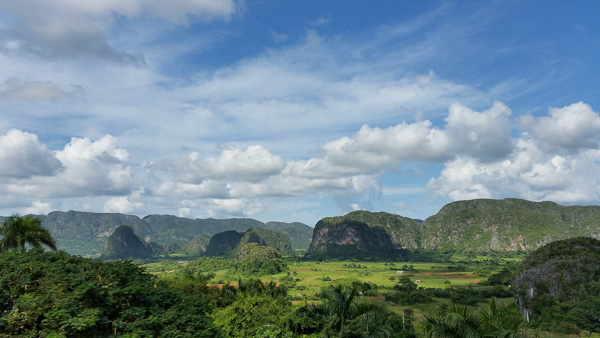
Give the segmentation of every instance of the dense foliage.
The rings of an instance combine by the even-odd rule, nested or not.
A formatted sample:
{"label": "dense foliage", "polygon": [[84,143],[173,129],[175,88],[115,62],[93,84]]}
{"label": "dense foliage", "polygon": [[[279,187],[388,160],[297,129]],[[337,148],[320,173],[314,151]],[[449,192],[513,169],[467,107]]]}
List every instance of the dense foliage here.
{"label": "dense foliage", "polygon": [[537,250],[526,258],[517,269],[513,283],[516,291],[521,311],[530,318],[530,326],[544,328],[555,332],[578,333],[582,330],[600,333],[600,241],[592,238],[573,238],[550,243]]}
{"label": "dense foliage", "polygon": [[37,249],[41,249],[43,244],[49,247],[53,250],[57,249],[56,244],[49,231],[42,226],[41,219],[28,215],[24,217],[15,214],[5,219],[0,226],[0,252],[3,252],[15,249],[25,252],[27,245]]}
{"label": "dense foliage", "polygon": [[236,271],[242,274],[258,276],[262,275],[275,274],[287,270],[287,264],[279,253],[274,248],[267,246],[262,246],[255,243],[249,243],[244,246],[236,256]]}
{"label": "dense foliage", "polygon": [[172,289],[129,261],[101,262],[59,252],[44,253],[36,250],[23,253],[11,253],[0,254],[0,336],[38,337],[61,336],[80,337],[98,337],[129,334],[143,336],[184,337],[218,337],[220,333],[207,315],[211,308],[204,297],[194,296]]}
{"label": "dense foliage", "polygon": [[509,338],[528,337],[530,336],[522,331],[525,322],[514,303],[509,305],[504,306],[498,305],[495,299],[491,299],[489,303],[489,310],[486,312],[475,312],[465,305],[452,304],[452,305],[443,309],[439,315],[426,315],[422,328],[426,336],[432,338]]}
{"label": "dense foliage", "polygon": [[357,288],[351,286],[337,285],[322,289],[319,302],[314,304],[307,304],[297,309],[290,323],[292,329],[295,333],[317,337],[339,337],[349,338],[372,337],[416,337],[410,316],[402,317],[386,308],[383,304],[361,299]]}

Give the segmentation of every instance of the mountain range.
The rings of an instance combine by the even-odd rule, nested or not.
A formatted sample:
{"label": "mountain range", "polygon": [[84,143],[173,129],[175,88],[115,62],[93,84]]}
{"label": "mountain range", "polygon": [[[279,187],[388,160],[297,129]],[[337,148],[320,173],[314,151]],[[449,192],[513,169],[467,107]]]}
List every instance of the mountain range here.
{"label": "mountain range", "polygon": [[344,216],[322,218],[316,225],[314,229],[303,223],[263,222],[247,218],[217,219],[192,219],[166,215],[151,215],[141,218],[135,216],[113,213],[98,213],[71,211],[65,212],[56,211],[40,217],[57,242],[58,247],[72,254],[87,255],[99,255],[111,233],[120,225],[129,225],[140,238],[147,242],[154,242],[166,247],[178,247],[187,252],[205,251],[212,235],[231,230],[242,233],[252,228],[272,229],[288,235],[293,248],[310,243],[308,254],[343,255],[356,252],[368,252],[395,253],[404,249],[475,251],[532,251],[550,242],[573,237],[591,237],[600,239],[600,206],[565,206],[550,202],[535,202],[519,199],[477,199],[453,202],[446,205],[436,214],[421,221],[383,212],[354,211]]}
{"label": "mountain range", "polygon": [[444,206],[437,214],[425,219],[422,223],[408,218],[383,212],[354,211],[344,216],[324,218],[316,224],[313,234],[313,239],[308,251],[309,255],[327,256],[386,255],[399,253],[404,249],[475,251],[531,251],[553,241],[580,236],[587,237],[600,238],[600,206],[564,206],[551,202],[535,202],[519,199],[506,199],[500,200],[478,199],[454,202]]}
{"label": "mountain range", "polygon": [[[244,232],[251,228],[264,228],[278,231],[287,234],[293,242],[299,242],[306,243],[311,241],[312,233],[312,228],[302,223],[269,222],[265,223],[249,218],[215,219],[192,219],[166,215],[151,215],[141,218],[135,216],[116,213],[98,213],[74,211],[63,212],[55,211],[45,215],[37,215],[42,221],[42,225],[49,230],[56,241],[59,248],[73,254],[94,256],[101,254],[108,238],[117,227],[124,225],[130,226],[139,237],[147,242],[152,242],[167,246],[184,246],[199,234],[212,235],[229,230]],[[0,217],[0,222],[4,221],[4,217]]]}

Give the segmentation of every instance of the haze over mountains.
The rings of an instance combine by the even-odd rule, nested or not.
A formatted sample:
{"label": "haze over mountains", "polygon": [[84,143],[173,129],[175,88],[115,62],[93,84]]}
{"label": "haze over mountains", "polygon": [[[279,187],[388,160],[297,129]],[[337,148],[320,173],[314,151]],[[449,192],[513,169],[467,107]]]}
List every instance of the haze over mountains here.
{"label": "haze over mountains", "polygon": [[142,240],[163,245],[194,246],[186,252],[201,252],[207,249],[211,235],[220,234],[221,240],[227,236],[224,232],[235,235],[229,252],[237,245],[244,232],[252,228],[274,230],[288,236],[292,247],[309,247],[308,253],[336,256],[364,252],[393,254],[404,249],[434,249],[468,251],[511,251],[518,250],[531,251],[545,244],[556,240],[581,236],[600,238],[600,206],[564,206],[551,202],[534,202],[518,199],[493,200],[489,199],[481,199],[454,202],[446,205],[436,214],[422,222],[397,215],[381,212],[356,211],[343,216],[324,218],[317,223],[314,229],[303,223],[263,222],[247,218],[217,219],[190,219],[167,215],[152,215],[141,218],[134,216],[114,213],[66,212],[53,212],[41,217],[44,226],[50,230],[59,247],[72,254],[97,255],[101,253],[107,239],[118,226],[129,225]]}

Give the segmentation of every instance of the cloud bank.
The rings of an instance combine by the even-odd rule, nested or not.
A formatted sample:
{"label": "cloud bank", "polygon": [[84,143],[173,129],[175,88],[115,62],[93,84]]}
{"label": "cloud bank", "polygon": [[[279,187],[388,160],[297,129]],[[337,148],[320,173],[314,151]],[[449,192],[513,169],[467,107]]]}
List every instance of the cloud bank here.
{"label": "cloud bank", "polygon": [[[364,125],[355,134],[324,143],[319,156],[305,160],[288,160],[257,144],[246,148],[226,147],[216,156],[203,157],[199,151],[191,151],[185,156],[134,165],[130,160],[130,152],[118,146],[118,140],[109,134],[97,140],[74,138],[60,150],[51,151],[33,134],[14,129],[0,137],[0,193],[6,196],[50,200],[63,197],[105,197],[104,211],[127,213],[158,208],[169,208],[187,213],[192,209],[204,208],[207,216],[253,216],[265,211],[269,207],[260,201],[261,197],[279,198],[322,195],[330,197],[342,211],[369,207],[371,202],[383,195],[381,175],[405,163],[421,164],[438,163],[444,166],[439,177],[432,177],[425,188],[432,198],[460,199],[518,197],[534,200],[551,200],[564,203],[589,203],[600,199],[600,115],[588,105],[580,102],[560,108],[550,108],[546,116],[511,119],[511,109],[501,102],[495,102],[488,110],[477,112],[459,103],[450,105],[444,128],[435,128],[430,121],[403,122],[384,129]],[[48,208],[47,203],[37,200],[30,208]],[[520,127],[517,137],[511,136],[511,127]]]}

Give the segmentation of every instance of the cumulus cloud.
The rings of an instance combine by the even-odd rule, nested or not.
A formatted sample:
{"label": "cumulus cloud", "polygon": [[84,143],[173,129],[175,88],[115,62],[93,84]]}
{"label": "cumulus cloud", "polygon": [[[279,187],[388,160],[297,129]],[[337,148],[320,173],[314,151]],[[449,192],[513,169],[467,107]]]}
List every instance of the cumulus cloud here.
{"label": "cumulus cloud", "polygon": [[285,164],[284,160],[278,156],[272,154],[260,145],[253,145],[244,150],[232,147],[223,150],[218,157],[202,159],[197,152],[191,153],[187,158],[174,162],[175,166],[174,169],[180,172],[181,179],[186,182],[197,182],[208,178],[215,179],[223,179],[247,181],[257,181],[278,173],[284,168]]}
{"label": "cumulus cloud", "polygon": [[549,108],[549,116],[543,116],[536,118],[530,115],[523,117],[521,121],[521,127],[526,131],[530,132],[533,137],[538,140],[538,144],[548,151],[572,152],[587,149],[594,149],[598,147],[600,140],[600,117],[598,113],[593,111],[591,106],[582,102],[578,102],[561,108]]}
{"label": "cumulus cloud", "polygon": [[475,157],[461,156],[446,163],[445,168],[439,177],[431,179],[427,185],[427,189],[432,196],[446,196],[453,200],[481,198],[519,197],[534,200],[550,200],[562,203],[592,203],[600,199],[600,149],[597,136],[600,132],[600,115],[592,110],[588,104],[577,103],[561,108],[549,108],[549,115],[537,118],[527,117],[521,120],[521,125],[524,130],[508,157],[496,161],[482,162]]}
{"label": "cumulus cloud", "polygon": [[358,173],[365,172],[375,173],[394,168],[404,161],[433,162],[442,162],[460,155],[466,155],[485,161],[506,157],[512,148],[509,119],[511,112],[507,106],[500,102],[495,102],[491,108],[479,113],[459,103],[451,104],[444,129],[434,128],[429,120],[410,123],[403,122],[385,129],[364,125],[352,138],[346,137],[326,143],[323,148],[326,163],[311,162],[323,168],[329,165],[333,171]]}
{"label": "cumulus cloud", "polygon": [[224,215],[231,215],[244,216],[246,217],[255,215],[265,210],[265,207],[259,203],[245,199],[211,199],[209,202],[208,212],[209,216],[214,217],[221,217]]}
{"label": "cumulus cloud", "polygon": [[109,198],[104,204],[103,211],[110,213],[130,213],[143,206],[143,202],[141,200],[144,190],[140,189],[131,193],[129,196],[117,196]]}
{"label": "cumulus cloud", "polygon": [[50,202],[34,201],[30,207],[24,209],[22,213],[25,214],[29,214],[38,215],[47,214],[50,212],[55,210],[55,206],[54,204]]}
{"label": "cumulus cloud", "polygon": [[0,180],[4,180],[8,178],[16,178],[21,179],[33,176],[50,176],[55,174],[63,168],[62,164],[56,156],[44,145],[39,143],[37,135],[13,129],[8,131],[6,135],[0,136]]}
{"label": "cumulus cloud", "polygon": [[[134,185],[134,181],[131,167],[128,163],[129,155],[126,150],[116,147],[116,139],[109,134],[96,141],[85,138],[73,138],[62,150],[58,150],[51,153],[43,146],[37,145],[35,135],[28,134],[18,131],[10,131],[3,141],[16,139],[28,145],[29,152],[19,152],[18,156],[25,154],[38,154],[40,158],[31,159],[27,158],[20,162],[1,162],[14,164],[4,165],[4,176],[17,178],[0,185],[0,189],[3,193],[18,196],[33,196],[47,198],[112,195],[129,192]],[[7,152],[4,156],[14,160],[18,158],[16,153]],[[43,163],[44,154],[46,159],[52,166]],[[22,173],[17,175],[18,169],[23,169]],[[45,172],[45,176],[39,175]],[[1,149],[12,149],[2,147]]]}

